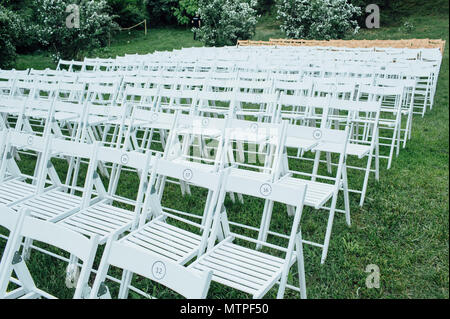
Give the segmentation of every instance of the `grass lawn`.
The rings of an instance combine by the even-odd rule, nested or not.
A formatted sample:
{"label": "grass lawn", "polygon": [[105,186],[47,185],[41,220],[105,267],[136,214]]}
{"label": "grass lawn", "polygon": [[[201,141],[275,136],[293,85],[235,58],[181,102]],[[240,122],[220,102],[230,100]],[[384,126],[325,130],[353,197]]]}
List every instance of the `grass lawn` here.
{"label": "grass lawn", "polygon": [[[433,110],[422,117],[414,115],[412,138],[394,161],[391,170],[386,170],[385,162],[381,161],[381,177],[378,183],[372,179],[369,186],[366,203],[362,209],[358,205],[358,197],[351,197],[352,226],[348,229],[343,216],[338,215],[335,219],[331,243],[326,263],[320,266],[320,249],[305,245],[308,298],[449,298],[449,194],[448,190],[449,168],[449,59],[449,33],[448,6],[443,12],[429,15],[419,13],[399,21],[394,25],[376,30],[363,30],[354,38],[377,39],[442,38],[447,42]],[[94,53],[99,56],[114,56],[126,53],[146,53],[159,50],[202,45],[197,41],[193,41],[191,31],[182,29],[159,28],[151,29],[146,38],[141,31],[121,35],[112,41],[111,47]],[[47,256],[32,254],[32,272],[41,273],[40,277],[49,276],[55,280],[50,284],[47,278],[40,283],[48,286],[61,297],[68,296],[64,288],[64,265],[50,262]],[[304,237],[314,237],[324,233],[325,214],[309,209],[305,209],[303,228]],[[245,205],[233,204],[228,200],[226,205],[230,213],[245,221],[256,220],[259,215],[255,213],[255,208],[260,207],[260,202],[248,201]],[[265,40],[271,37],[282,37],[275,20],[269,17],[263,17],[254,39]],[[41,68],[55,66],[44,54],[19,56],[17,69],[30,67]],[[199,193],[180,201],[179,188],[173,185],[173,191],[163,199],[177,206],[200,208]],[[381,269],[380,289],[367,289],[365,283],[368,274],[364,271],[368,264],[375,264]],[[213,283],[209,296],[216,298],[247,297],[243,294]],[[274,227],[286,230],[289,221],[282,207],[274,207]],[[158,297],[171,296],[157,286],[139,281],[137,285],[151,292],[159,292]],[[407,34],[399,27],[406,19],[416,27]],[[130,192],[130,183],[121,186],[121,192]],[[286,297],[298,298],[297,293],[287,293]],[[277,292],[271,291],[268,296],[273,298]],[[0,247],[5,244],[0,239]]]}

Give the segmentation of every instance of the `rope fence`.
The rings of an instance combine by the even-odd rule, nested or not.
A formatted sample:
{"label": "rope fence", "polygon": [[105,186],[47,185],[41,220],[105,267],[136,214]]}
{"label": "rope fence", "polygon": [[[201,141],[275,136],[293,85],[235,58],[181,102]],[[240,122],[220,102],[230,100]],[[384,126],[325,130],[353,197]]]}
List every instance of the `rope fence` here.
{"label": "rope fence", "polygon": [[[124,28],[123,28],[119,26],[119,31],[125,31],[133,29],[143,24],[144,24],[144,28],[145,36],[147,35],[147,23],[146,19],[130,27]],[[109,33],[108,36],[108,45],[110,48],[111,44],[111,33]]]}
{"label": "rope fence", "polygon": [[140,25],[144,24],[145,35],[147,35],[147,24],[146,19],[132,26],[127,28],[122,28],[121,26],[120,31],[125,31],[130,30],[139,26]]}

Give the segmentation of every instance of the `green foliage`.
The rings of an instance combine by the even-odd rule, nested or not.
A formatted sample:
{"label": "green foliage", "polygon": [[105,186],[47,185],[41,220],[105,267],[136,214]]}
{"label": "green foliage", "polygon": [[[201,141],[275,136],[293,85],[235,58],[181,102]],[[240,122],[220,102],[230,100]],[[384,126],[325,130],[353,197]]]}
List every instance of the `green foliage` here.
{"label": "green foliage", "polygon": [[110,6],[112,15],[117,17],[113,20],[116,22],[122,27],[129,27],[134,25],[142,21],[147,18],[146,7],[145,8],[146,1],[142,0],[108,0],[108,5]]}
{"label": "green foliage", "polygon": [[0,5],[1,5],[11,10],[17,11],[21,10],[25,7],[29,6],[32,1],[33,0],[0,0]]}
{"label": "green foliage", "polygon": [[235,45],[238,39],[250,39],[254,34],[258,17],[255,8],[256,4],[256,0],[199,0],[199,12],[202,22],[201,28],[198,29],[198,38],[204,43],[209,46],[216,46]]}
{"label": "green foliage", "polygon": [[259,14],[262,14],[270,12],[275,2],[275,0],[258,0],[257,4],[256,9]]}
{"label": "green foliage", "polygon": [[352,5],[345,0],[277,0],[278,18],[282,21],[281,28],[289,38],[326,40],[333,39],[341,39],[350,31],[357,32],[359,28],[355,18],[362,12],[359,8]]}
{"label": "green foliage", "polygon": [[106,0],[82,0],[79,2],[80,18],[80,26],[71,28],[66,26],[66,21],[69,14],[66,11],[67,6],[71,4],[73,0],[35,0],[35,15],[33,19],[36,34],[39,42],[43,47],[47,47],[53,53],[53,57],[56,61],[61,58],[66,59],[81,58],[81,52],[87,52],[96,48],[106,45],[109,33],[115,29],[117,29],[117,25],[113,22],[113,17],[109,15]]}
{"label": "green foliage", "polygon": [[14,39],[14,45],[16,48],[17,53],[29,53],[41,48],[36,35],[35,24],[33,23],[34,9],[34,4],[32,0],[0,0],[0,4],[1,4],[10,10],[8,14],[15,22],[15,32],[21,35]]}
{"label": "green foliage", "polygon": [[19,36],[17,25],[17,18],[15,14],[9,10],[0,5],[0,68],[10,68],[14,64],[16,57],[16,50],[15,43]]}
{"label": "green foliage", "polygon": [[410,22],[409,21],[405,21],[401,27],[400,26],[400,31],[405,33],[408,34],[412,32],[415,28],[415,26]]}
{"label": "green foliage", "polygon": [[190,23],[191,19],[196,13],[198,9],[198,0],[179,0],[178,7],[173,7],[173,13],[177,20],[179,25],[187,25]]}
{"label": "green foliage", "polygon": [[173,13],[173,8],[177,7],[178,0],[147,0],[146,5],[149,18],[150,25],[154,26],[157,25],[167,25],[176,24],[176,19]]}

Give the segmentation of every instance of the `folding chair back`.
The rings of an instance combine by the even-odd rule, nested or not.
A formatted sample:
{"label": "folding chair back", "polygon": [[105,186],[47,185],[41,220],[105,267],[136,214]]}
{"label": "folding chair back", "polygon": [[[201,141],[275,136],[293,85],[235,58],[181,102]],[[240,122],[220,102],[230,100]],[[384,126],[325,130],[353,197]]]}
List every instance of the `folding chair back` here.
{"label": "folding chair back", "polygon": [[239,118],[246,118],[251,117],[255,118],[259,122],[271,122],[275,116],[276,104],[278,100],[278,93],[243,93],[238,91],[233,94],[233,104],[234,108],[232,112],[233,115]]}
{"label": "folding chair back", "polygon": [[[28,209],[23,209],[20,213],[20,219],[9,239],[12,243],[2,261],[0,272],[0,298],[37,298],[41,297],[48,298],[56,298],[44,291],[36,287],[34,282],[25,262],[19,252],[21,244],[23,238],[34,240],[53,246],[74,255],[83,261],[83,265],[74,294],[74,298],[82,298],[88,282],[90,272],[91,272],[98,241],[97,236],[89,239],[64,227],[28,216]],[[7,292],[7,287],[13,271],[15,272],[20,283],[20,287],[10,292]]]}
{"label": "folding chair back", "polygon": [[[10,129],[4,139],[4,153],[3,151],[0,172],[0,183],[6,182],[10,183],[1,186],[5,187],[4,191],[8,193],[12,191],[9,196],[2,197],[2,203],[5,204],[14,202],[14,198],[18,199],[26,195],[31,195],[34,191],[40,173],[42,169],[41,161],[41,157],[48,152],[49,143],[47,138],[30,134],[18,132]],[[28,175],[26,171],[21,171],[20,167],[14,158],[17,150],[22,150],[36,157],[33,175]],[[13,191],[14,187],[11,183],[15,184],[19,188],[15,191]],[[30,179],[32,184],[25,183],[25,179]],[[18,182],[22,186],[17,185]]]}
{"label": "folding chair back", "polygon": [[120,102],[124,105],[139,106],[140,108],[144,108],[150,110],[155,110],[156,108],[158,98],[159,88],[143,88],[137,87],[127,86],[124,92],[122,101]]}
{"label": "folding chair back", "polygon": [[277,181],[273,182],[262,182],[254,179],[235,175],[231,175],[226,178],[226,182],[224,187],[226,192],[235,192],[250,196],[264,199],[280,203],[302,209],[303,205],[303,198],[306,191],[306,182],[304,185],[297,187],[291,187],[277,183]]}
{"label": "folding chair back", "polygon": [[[145,188],[148,183],[149,169],[152,156],[150,152],[144,153],[132,151],[126,151],[115,148],[100,146],[97,150],[95,157],[90,160],[96,162],[90,173],[93,177],[89,177],[85,186],[80,210],[74,214],[69,216],[61,221],[59,223],[75,231],[89,236],[96,235],[100,236],[100,243],[104,243],[110,236],[134,229],[138,223],[144,199]],[[137,192],[127,191],[126,195],[119,192],[118,187],[121,177],[123,177],[122,181],[128,178],[135,178],[132,173],[137,175],[138,181]],[[110,164],[112,167],[110,175],[109,184],[106,191],[102,182],[95,170],[99,163]],[[97,193],[95,197],[93,195],[95,185]]]}
{"label": "folding chair back", "polygon": [[[217,170],[221,164],[223,159],[223,154],[225,134],[225,130],[228,122],[226,119],[214,118],[208,118],[197,116],[181,114],[178,110],[178,114],[169,135],[167,145],[164,154],[165,158],[184,162],[194,163],[191,165],[203,165],[211,170]],[[208,138],[208,143],[205,142]]]}
{"label": "folding chair back", "polygon": [[90,84],[87,95],[87,100],[94,104],[101,105],[113,105],[116,101],[116,97],[117,97],[120,80],[115,78],[111,83],[106,83],[107,85],[95,83]]}
{"label": "folding chair back", "polygon": [[[27,207],[33,217],[52,222],[56,222],[72,214],[80,209],[84,200],[90,195],[88,188],[93,177],[95,156],[98,144],[88,144],[69,141],[55,138],[49,135],[46,139],[48,144],[47,150],[40,159],[40,169],[34,178],[34,196],[13,206],[17,211],[23,207]],[[81,158],[88,161],[86,171],[80,172]],[[57,208],[52,207],[52,203],[57,204]]]}
{"label": "folding chair back", "polygon": [[158,93],[159,95],[159,99],[157,107],[157,111],[164,112],[171,112],[180,111],[186,114],[192,114],[195,109],[196,109],[198,100],[198,90],[183,90],[167,89],[161,88]]}

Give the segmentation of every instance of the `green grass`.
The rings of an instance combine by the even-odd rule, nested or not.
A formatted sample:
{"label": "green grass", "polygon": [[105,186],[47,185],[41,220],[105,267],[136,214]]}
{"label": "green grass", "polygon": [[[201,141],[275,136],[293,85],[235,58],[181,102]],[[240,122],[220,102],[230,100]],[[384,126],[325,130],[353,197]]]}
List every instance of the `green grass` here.
{"label": "green grass", "polygon": [[[448,11],[430,15],[420,13],[401,19],[387,27],[376,30],[363,30],[354,38],[363,39],[441,38],[447,41],[433,110],[428,112],[423,118],[416,115],[413,122],[412,138],[394,161],[391,169],[386,171],[386,162],[382,161],[380,182],[371,179],[364,208],[358,207],[358,196],[351,197],[352,226],[348,228],[342,215],[336,215],[327,262],[320,266],[320,249],[305,245],[305,254],[308,294],[310,298],[449,298],[449,193],[448,188],[449,170],[448,166],[449,154],[449,84]],[[193,40],[190,30],[163,28],[151,30],[147,38],[140,32],[133,32],[129,35],[123,34],[113,41],[111,47],[98,52],[99,56],[113,56],[126,53],[146,53],[160,50],[201,45]],[[39,283],[50,286],[51,291],[63,297],[69,295],[63,284],[64,265],[52,262],[49,257],[33,253],[31,267],[40,279]],[[256,200],[246,199],[245,205],[233,204],[228,199],[226,205],[232,218],[255,224],[261,210],[261,203]],[[305,238],[315,238],[324,233],[326,213],[305,209],[303,224],[303,234]],[[164,202],[201,212],[200,192],[180,200],[181,195],[178,187],[170,186]],[[281,37],[276,21],[270,17],[265,17],[257,29],[255,39],[266,40],[271,37]],[[51,66],[51,61],[43,55],[20,56],[17,68]],[[364,271],[369,264],[377,264],[381,270],[380,289],[368,289],[364,283],[368,274]],[[216,298],[249,297],[244,294],[213,283],[208,297]],[[282,207],[275,206],[273,217],[273,229],[286,230],[290,221]],[[156,285],[140,280],[135,284],[162,297],[174,296]],[[416,28],[406,35],[399,27],[407,18]],[[119,188],[121,195],[134,192],[128,183]],[[297,298],[297,294],[288,292],[286,297]],[[271,291],[268,296],[274,298],[275,292]],[[54,282],[49,283],[47,278],[53,278]],[[352,176],[359,180],[361,176]],[[0,239],[0,246],[5,244]]]}
{"label": "green grass", "polygon": [[266,14],[262,15],[256,28],[256,33],[252,40],[262,40],[266,41],[272,38],[285,38],[284,34],[279,27],[279,23],[276,18],[274,14]]}
{"label": "green grass", "polygon": [[[96,50],[86,55],[89,57],[101,57],[103,58],[114,57],[128,53],[135,53],[144,54],[151,53],[155,51],[160,51],[178,49],[185,47],[202,46],[202,42],[193,40],[193,34],[189,29],[181,28],[158,27],[154,29],[149,28],[146,36],[142,30],[127,31],[123,31],[117,34],[111,41],[110,46]],[[34,69],[55,68],[56,64],[53,62],[48,53],[38,53],[29,55],[19,55],[16,62],[16,69],[36,68]]]}

